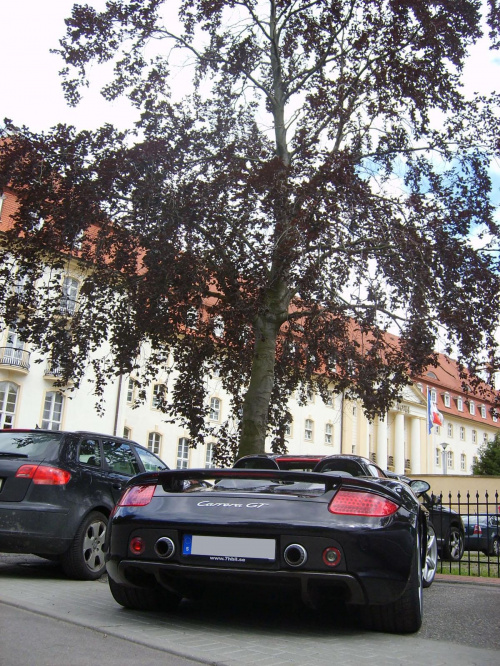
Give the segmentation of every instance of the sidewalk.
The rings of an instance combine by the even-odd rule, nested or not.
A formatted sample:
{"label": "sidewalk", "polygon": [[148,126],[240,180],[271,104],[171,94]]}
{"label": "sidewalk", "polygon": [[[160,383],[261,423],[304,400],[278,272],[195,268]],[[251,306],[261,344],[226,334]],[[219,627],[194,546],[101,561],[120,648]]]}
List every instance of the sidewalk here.
{"label": "sidewalk", "polygon": [[[199,662],[229,666],[323,665],[332,662],[356,665],[382,663],[387,666],[421,666],[423,662],[437,666],[470,666],[475,663],[484,666],[499,666],[499,651],[449,641],[449,631],[451,627],[450,612],[437,606],[443,596],[453,598],[453,604],[470,603],[471,595],[482,594],[477,604],[485,614],[494,615],[494,607],[500,608],[500,589],[497,582],[476,586],[439,578],[425,593],[426,617],[422,631],[414,635],[398,636],[369,632],[354,627],[333,625],[327,618],[296,615],[285,609],[281,615],[265,604],[241,611],[237,606],[215,600],[202,603],[184,602],[175,614],[138,612],[121,608],[112,598],[105,578],[97,582],[82,582],[53,578],[39,578],[17,574],[1,577],[0,602],[78,626],[91,628],[101,633]],[[436,620],[443,617],[450,623],[439,635],[433,635],[437,630]]]}

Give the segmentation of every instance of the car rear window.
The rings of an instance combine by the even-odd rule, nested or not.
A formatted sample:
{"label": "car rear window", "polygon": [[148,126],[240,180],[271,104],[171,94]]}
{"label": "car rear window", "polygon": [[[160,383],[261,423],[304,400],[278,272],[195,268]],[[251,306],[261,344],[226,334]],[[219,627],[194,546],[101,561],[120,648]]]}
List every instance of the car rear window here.
{"label": "car rear window", "polygon": [[55,431],[51,433],[31,431],[27,432],[5,431],[0,433],[0,454],[7,454],[36,459],[53,459],[57,454],[63,434]]}

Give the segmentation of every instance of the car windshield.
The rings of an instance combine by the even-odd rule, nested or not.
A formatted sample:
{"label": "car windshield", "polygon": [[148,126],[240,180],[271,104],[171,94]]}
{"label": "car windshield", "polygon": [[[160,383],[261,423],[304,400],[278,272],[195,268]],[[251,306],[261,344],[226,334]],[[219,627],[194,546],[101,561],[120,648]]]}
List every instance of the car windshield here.
{"label": "car windshield", "polygon": [[45,458],[51,458],[57,451],[63,434],[59,432],[48,433],[44,432],[28,431],[24,432],[14,431],[4,431],[0,433],[0,456],[18,457],[38,459]]}

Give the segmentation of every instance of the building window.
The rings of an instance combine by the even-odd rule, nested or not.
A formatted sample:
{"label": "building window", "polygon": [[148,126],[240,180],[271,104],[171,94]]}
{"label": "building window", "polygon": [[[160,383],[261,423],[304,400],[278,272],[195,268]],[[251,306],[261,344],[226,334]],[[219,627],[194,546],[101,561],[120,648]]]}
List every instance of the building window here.
{"label": "building window", "polygon": [[461,412],[463,411],[463,398],[460,396],[458,396],[457,399],[457,410]]}
{"label": "building window", "polygon": [[436,448],[435,451],[435,462],[436,466],[441,466],[441,454],[440,449]]}
{"label": "building window", "polygon": [[292,436],[292,423],[290,422],[285,425],[284,432],[285,436],[290,437]]}
{"label": "building window", "polygon": [[478,462],[478,458],[477,456],[473,456],[472,460],[472,464],[473,466],[477,464]]}
{"label": "building window", "polygon": [[472,400],[470,401],[469,402],[469,410],[471,415],[475,415],[475,404]]}
{"label": "building window", "polygon": [[465,441],[465,428],[464,426],[460,426],[460,439],[461,441]]}
{"label": "building window", "polygon": [[430,392],[431,402],[432,402],[437,405],[437,393],[435,389],[431,389]]}
{"label": "building window", "polygon": [[496,411],[495,411],[492,416],[492,421],[496,423],[498,420],[498,416]]}
{"label": "building window", "polygon": [[151,432],[148,436],[148,450],[158,455],[160,454],[161,439],[161,435],[156,432]]}
{"label": "building window", "polygon": [[127,393],[126,400],[128,404],[132,404],[134,402],[135,388],[135,383],[134,379],[130,378],[129,377],[127,388]]}
{"label": "building window", "polygon": [[64,399],[61,393],[55,391],[51,391],[46,394],[44,405],[42,425],[42,429],[59,430],[61,426],[63,405]]}
{"label": "building window", "polygon": [[197,309],[193,307],[187,311],[186,316],[186,323],[187,327],[192,328],[190,329],[196,330],[198,325],[199,313]]}
{"label": "building window", "polygon": [[188,468],[189,462],[189,439],[183,437],[178,440],[178,444],[177,463],[176,465],[177,469],[184,469]]}
{"label": "building window", "polygon": [[125,426],[123,429],[123,438],[126,439],[130,439],[131,437],[131,430],[130,428]]}
{"label": "building window", "polygon": [[0,428],[5,429],[11,429],[14,424],[15,411],[17,402],[18,388],[14,383],[4,381],[0,383]]}
{"label": "building window", "polygon": [[477,432],[474,428],[472,431],[472,443],[475,444],[477,443]]}
{"label": "building window", "polygon": [[165,398],[166,388],[165,384],[159,383],[153,386],[152,408],[157,409],[161,409]]}
{"label": "building window", "polygon": [[483,433],[483,444],[487,444],[488,442],[488,438],[487,433]]}
{"label": "building window", "polygon": [[312,441],[313,439],[313,421],[310,419],[306,419],[305,424],[305,426],[304,437],[306,441]]}
{"label": "building window", "polygon": [[481,405],[480,409],[481,411],[481,417],[485,419],[487,418],[487,410],[485,405]]}
{"label": "building window", "polygon": [[220,415],[221,403],[220,399],[216,398],[211,398],[210,405],[210,412],[209,419],[215,421],[219,421],[220,419]]}
{"label": "building window", "polygon": [[450,395],[449,393],[445,393],[443,398],[444,400],[444,406],[446,407],[450,407],[451,403]]}
{"label": "building window", "polygon": [[466,469],[466,455],[462,453],[460,457],[460,467],[461,471],[465,471]]}
{"label": "building window", "polygon": [[213,323],[213,328],[214,336],[218,338],[222,338],[224,334],[224,331],[225,327],[223,318],[219,316],[218,316],[214,318]]}
{"label": "building window", "polygon": [[62,295],[60,303],[60,309],[65,313],[73,314],[76,309],[78,289],[79,289],[79,282],[75,278],[67,277],[64,280],[62,287]]}
{"label": "building window", "polygon": [[333,406],[334,402],[334,396],[333,391],[329,390],[328,390],[326,395],[325,398],[325,405],[328,406]]}
{"label": "building window", "polygon": [[328,445],[332,445],[333,443],[333,428],[332,424],[328,423],[325,426],[325,444]]}
{"label": "building window", "polygon": [[447,431],[448,437],[453,437],[453,425],[450,423],[448,423],[447,427]]}
{"label": "building window", "polygon": [[452,451],[448,451],[446,454],[447,466],[448,469],[453,469],[454,465],[454,455]]}
{"label": "building window", "polygon": [[213,462],[213,443],[209,441],[206,445],[205,466],[205,468],[210,468],[214,467]]}

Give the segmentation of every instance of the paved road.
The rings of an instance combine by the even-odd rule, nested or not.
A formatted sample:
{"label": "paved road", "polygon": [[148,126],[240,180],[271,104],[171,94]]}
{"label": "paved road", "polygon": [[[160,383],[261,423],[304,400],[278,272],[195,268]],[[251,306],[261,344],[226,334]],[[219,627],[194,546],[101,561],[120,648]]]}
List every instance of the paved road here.
{"label": "paved road", "polygon": [[314,614],[287,600],[253,598],[244,604],[232,593],[198,602],[184,602],[174,614],[131,611],[119,607],[111,597],[105,576],[98,582],[67,581],[55,564],[30,556],[0,555],[0,666],[56,666],[60,665],[87,666],[105,662],[106,666],[149,665],[192,666],[197,662],[229,666],[279,666],[283,664],[307,664],[311,666],[341,661],[345,664],[383,663],[387,665],[421,666],[425,663],[435,666],[498,666],[500,646],[500,584],[476,584],[438,580],[425,593],[425,619],[421,631],[411,636],[394,636],[361,630],[347,618]]}

